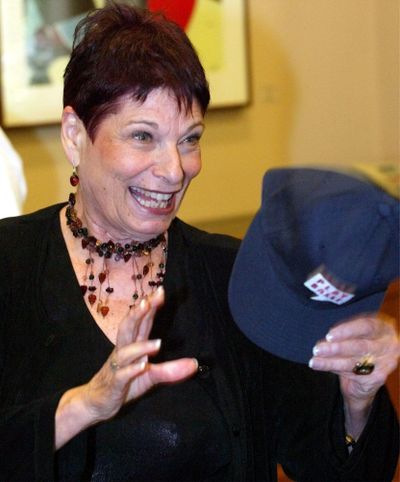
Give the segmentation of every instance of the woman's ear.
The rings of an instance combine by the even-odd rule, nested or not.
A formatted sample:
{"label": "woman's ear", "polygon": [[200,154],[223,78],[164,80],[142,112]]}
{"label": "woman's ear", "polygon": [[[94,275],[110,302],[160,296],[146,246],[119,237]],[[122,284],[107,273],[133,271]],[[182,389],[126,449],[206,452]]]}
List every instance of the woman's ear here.
{"label": "woman's ear", "polygon": [[69,161],[73,167],[77,167],[80,163],[81,153],[83,147],[87,136],[85,127],[72,107],[66,106],[63,111],[61,121],[61,139],[64,150]]}

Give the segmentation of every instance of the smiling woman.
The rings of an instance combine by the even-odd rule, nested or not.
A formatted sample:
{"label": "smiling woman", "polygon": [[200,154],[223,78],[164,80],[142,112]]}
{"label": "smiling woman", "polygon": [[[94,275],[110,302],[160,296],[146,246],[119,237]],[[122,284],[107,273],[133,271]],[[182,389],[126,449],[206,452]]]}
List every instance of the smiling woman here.
{"label": "smiling woman", "polygon": [[180,109],[177,101],[173,94],[164,87],[152,91],[143,102],[126,98],[125,103],[120,103],[118,111],[107,116],[97,127],[93,142],[89,137],[83,124],[71,106],[67,106],[64,111],[62,123],[62,139],[70,162],[76,168],[80,178],[76,209],[95,236],[103,240],[108,236],[123,243],[128,238],[141,241],[166,230],[175,216],[190,181],[199,173],[201,165],[199,141],[203,130],[203,115],[198,103],[194,101],[190,109]]}
{"label": "smiling woman", "polygon": [[[388,480],[395,456],[396,421],[385,391],[377,393],[365,433],[349,459],[344,436],[343,394],[333,373],[319,373],[301,365],[291,364],[262,351],[239,332],[228,310],[227,285],[239,240],[198,230],[177,219],[177,213],[190,182],[201,170],[200,141],[204,128],[203,119],[209,103],[208,84],[196,52],[181,27],[155,13],[111,1],[107,7],[91,12],[77,27],[72,55],[65,72],[61,140],[72,171],[70,181],[74,189],[67,203],[51,206],[29,215],[0,221],[0,384],[0,444],[8,454],[0,459],[0,480],[64,481],[69,480],[160,482],[275,481],[278,461],[298,480],[364,480],[371,475]],[[386,345],[394,351],[393,337],[386,336]],[[377,460],[377,468],[370,466],[369,460]]]}
{"label": "smiling woman", "polygon": [[[161,235],[168,240],[167,231],[177,212],[190,181],[199,173],[201,165],[199,142],[203,128],[203,114],[196,100],[190,109],[181,109],[173,93],[164,87],[152,90],[144,101],[133,100],[126,96],[124,102],[118,102],[118,110],[102,119],[96,129],[93,142],[82,122],[71,106],[65,107],[62,119],[62,139],[68,158],[79,176],[78,191],[73,205],[74,217],[84,224],[90,236],[107,243],[123,247],[127,244],[144,243]],[[107,260],[91,258],[91,272],[105,272],[104,282],[112,283],[114,292],[112,305],[91,293],[85,298],[89,309],[97,302],[98,309],[92,314],[108,337],[115,342],[116,328],[132,301],[132,285],[136,304],[152,292],[158,284],[150,274],[151,284],[141,284],[140,291],[135,284],[138,276],[155,258],[160,260],[159,265],[165,266],[165,245],[154,245],[151,250],[152,258],[145,256],[134,256],[131,264],[119,265],[120,258]],[[83,256],[80,242],[70,233],[71,224],[62,223],[63,233],[78,279],[84,281],[87,274],[87,265]],[[61,221],[65,216],[65,207],[60,212]],[[105,325],[103,319],[105,311],[108,318]]]}

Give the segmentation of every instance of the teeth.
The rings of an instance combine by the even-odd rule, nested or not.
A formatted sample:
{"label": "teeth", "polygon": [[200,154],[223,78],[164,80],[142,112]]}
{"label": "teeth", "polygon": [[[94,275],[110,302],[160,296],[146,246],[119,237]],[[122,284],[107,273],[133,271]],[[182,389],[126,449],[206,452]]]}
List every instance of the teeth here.
{"label": "teeth", "polygon": [[167,202],[145,201],[139,198],[137,198],[138,203],[145,207],[158,208],[165,208],[169,205],[168,204]]}
{"label": "teeth", "polygon": [[164,209],[168,206],[169,202],[172,198],[173,194],[169,194],[149,191],[136,187],[134,188],[130,188],[131,193],[135,196],[135,198],[139,203],[141,205],[145,207],[158,208]]}

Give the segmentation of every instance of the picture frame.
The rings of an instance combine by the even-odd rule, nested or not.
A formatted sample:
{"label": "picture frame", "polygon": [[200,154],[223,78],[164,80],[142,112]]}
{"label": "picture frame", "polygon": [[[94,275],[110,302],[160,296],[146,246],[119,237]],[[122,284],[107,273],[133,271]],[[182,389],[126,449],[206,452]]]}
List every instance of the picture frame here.
{"label": "picture frame", "polygon": [[[82,11],[82,4],[91,4],[95,7],[101,7],[104,0],[83,1],[79,0],[0,0],[0,44],[1,124],[5,127],[13,127],[59,123],[62,110],[62,77],[69,56],[73,30],[76,24],[85,14],[76,10],[77,5]],[[185,0],[178,4],[192,10],[186,12],[186,17],[182,19],[182,7],[176,13],[166,11],[167,16],[182,24],[195,47],[204,66],[211,90],[211,108],[219,108],[246,105],[249,100],[246,18],[246,9],[245,0]],[[150,0],[146,1],[130,0],[154,10],[179,3],[166,0]],[[40,10],[41,2],[46,5],[45,14],[48,18],[43,20]],[[58,18],[50,12],[52,5],[56,5]],[[57,43],[62,38],[61,46]],[[52,40],[57,36],[57,42]]]}

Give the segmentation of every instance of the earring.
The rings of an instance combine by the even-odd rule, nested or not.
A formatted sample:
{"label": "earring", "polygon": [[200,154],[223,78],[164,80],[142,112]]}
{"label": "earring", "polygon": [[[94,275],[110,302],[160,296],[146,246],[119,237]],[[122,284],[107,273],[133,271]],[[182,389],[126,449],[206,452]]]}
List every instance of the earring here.
{"label": "earring", "polygon": [[79,177],[76,170],[76,168],[74,165],[72,175],[70,177],[70,184],[74,187],[76,187],[79,183]]}

